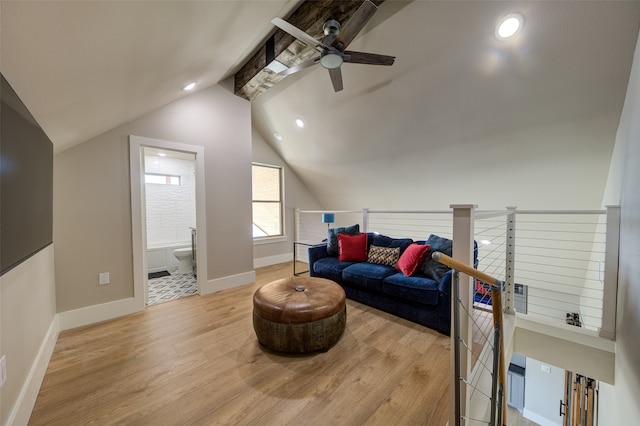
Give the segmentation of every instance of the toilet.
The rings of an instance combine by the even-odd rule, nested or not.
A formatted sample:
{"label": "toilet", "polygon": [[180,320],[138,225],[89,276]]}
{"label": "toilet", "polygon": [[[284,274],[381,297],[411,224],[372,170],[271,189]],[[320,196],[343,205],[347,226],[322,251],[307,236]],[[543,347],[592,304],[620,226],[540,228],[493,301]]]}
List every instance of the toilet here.
{"label": "toilet", "polygon": [[181,274],[189,274],[193,272],[192,263],[192,248],[180,248],[173,251],[174,256],[179,260],[178,273]]}

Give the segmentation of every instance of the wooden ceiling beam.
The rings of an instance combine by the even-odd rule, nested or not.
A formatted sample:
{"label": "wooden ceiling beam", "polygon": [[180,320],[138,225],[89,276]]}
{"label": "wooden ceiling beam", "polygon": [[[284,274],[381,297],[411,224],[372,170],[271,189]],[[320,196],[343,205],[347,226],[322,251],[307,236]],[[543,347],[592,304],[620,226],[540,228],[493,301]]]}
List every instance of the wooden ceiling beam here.
{"label": "wooden ceiling beam", "polygon": [[[284,78],[265,67],[274,59],[289,67],[293,66],[319,55],[318,51],[311,47],[307,46],[290,35],[274,26],[274,30],[264,44],[260,46],[235,75],[235,84],[234,91],[236,95],[251,101]],[[345,24],[364,0],[306,0],[285,20],[310,35],[318,39],[324,37],[322,26],[327,19],[333,18]],[[371,0],[378,6],[385,0]]]}

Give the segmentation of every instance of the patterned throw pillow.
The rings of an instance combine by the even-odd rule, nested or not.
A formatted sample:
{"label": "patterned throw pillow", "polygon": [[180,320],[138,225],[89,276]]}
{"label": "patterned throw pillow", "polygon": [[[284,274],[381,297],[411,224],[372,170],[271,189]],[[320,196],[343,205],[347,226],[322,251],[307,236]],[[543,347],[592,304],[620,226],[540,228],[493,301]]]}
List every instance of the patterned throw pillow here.
{"label": "patterned throw pillow", "polygon": [[369,250],[368,255],[367,262],[370,263],[386,265],[390,266],[395,267],[400,255],[400,247],[396,247],[392,248],[388,247],[383,247],[372,245]]}

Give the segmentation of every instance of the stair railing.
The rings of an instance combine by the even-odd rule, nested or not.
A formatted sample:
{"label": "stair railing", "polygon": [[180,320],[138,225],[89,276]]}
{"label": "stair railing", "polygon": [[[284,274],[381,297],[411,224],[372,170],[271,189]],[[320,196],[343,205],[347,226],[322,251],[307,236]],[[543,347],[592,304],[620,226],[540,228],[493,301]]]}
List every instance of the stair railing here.
{"label": "stair railing", "polygon": [[[492,426],[507,425],[506,408],[506,373],[504,353],[504,337],[502,302],[502,296],[503,282],[489,275],[440,252],[436,252],[431,256],[435,260],[453,269],[452,293],[453,301],[453,331],[455,344],[453,345],[454,357],[455,396],[454,406],[456,426],[473,421],[481,422]],[[459,271],[490,286],[492,299],[492,310],[494,330],[493,349],[492,386],[490,399],[491,403],[491,412],[489,422],[471,418],[465,413],[461,412],[460,404],[461,392],[461,381],[470,386],[461,375],[460,368],[461,344],[469,347],[469,343],[463,342],[460,335],[460,308],[461,302],[459,292]],[[466,315],[472,315],[468,311]],[[469,406],[465,403],[465,408]]]}

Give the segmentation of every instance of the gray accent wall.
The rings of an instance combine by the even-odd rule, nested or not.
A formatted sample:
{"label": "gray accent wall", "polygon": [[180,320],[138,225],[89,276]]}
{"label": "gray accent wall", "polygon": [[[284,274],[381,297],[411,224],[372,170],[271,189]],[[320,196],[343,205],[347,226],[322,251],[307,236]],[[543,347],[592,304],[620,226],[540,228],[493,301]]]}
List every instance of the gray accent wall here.
{"label": "gray accent wall", "polygon": [[[54,226],[57,312],[63,312],[133,297],[134,293],[133,275],[129,151],[129,134],[204,147],[205,167],[208,267],[208,281],[253,272],[251,221],[251,114],[249,102],[233,95],[231,79],[197,92],[58,154],[54,158]],[[110,284],[98,286],[99,272],[110,272]]]}

